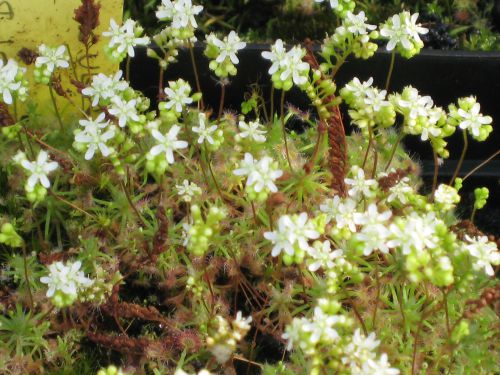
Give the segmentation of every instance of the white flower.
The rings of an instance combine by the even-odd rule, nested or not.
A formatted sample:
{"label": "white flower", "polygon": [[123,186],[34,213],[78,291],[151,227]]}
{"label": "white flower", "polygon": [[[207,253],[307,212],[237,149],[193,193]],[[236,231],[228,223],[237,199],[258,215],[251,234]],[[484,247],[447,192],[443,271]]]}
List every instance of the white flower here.
{"label": "white flower", "polygon": [[112,98],[116,95],[126,90],[129,86],[126,81],[121,80],[122,75],[122,71],[120,70],[113,76],[108,76],[104,74],[100,73],[92,77],[92,82],[91,86],[87,87],[82,90],[82,94],[86,96],[92,97],[92,106],[96,107],[101,100],[105,101]]}
{"label": "white flower", "polygon": [[391,233],[387,245],[392,248],[401,247],[403,255],[407,255],[413,252],[420,253],[427,249],[433,249],[437,246],[439,239],[436,233],[436,224],[443,224],[442,220],[437,219],[434,212],[431,211],[424,216],[420,216],[417,212],[412,212],[408,215],[404,217],[398,217],[395,222],[390,225],[389,229]]}
{"label": "white flower", "polygon": [[184,106],[192,103],[193,99],[189,96],[191,91],[190,85],[185,81],[181,79],[175,81],[169,81],[169,87],[164,89],[165,93],[170,100],[166,102],[165,106],[167,109],[174,108],[177,113],[182,113]]}
{"label": "white flower", "polygon": [[[356,100],[365,96],[366,91],[372,86],[373,82],[373,77],[371,77],[366,81],[362,83],[360,81],[357,77],[354,77],[349,83],[345,85],[344,90],[348,91],[352,95],[354,100]],[[348,101],[348,103],[350,106],[352,101]],[[348,97],[346,100],[349,99]]]}
{"label": "white flower", "polygon": [[78,293],[93,284],[93,280],[86,277],[81,270],[80,272],[81,262],[77,261],[73,263],[69,262],[65,264],[60,261],[53,263],[48,266],[49,272],[48,276],[41,277],[40,281],[43,283],[48,285],[48,288],[46,296],[50,298],[57,292],[59,291],[68,296],[75,298],[78,296]]}
{"label": "white flower", "polygon": [[272,250],[271,255],[274,257],[278,256],[282,251],[289,255],[293,255],[295,251],[294,246],[299,246],[297,247],[304,251],[308,251],[310,247],[307,240],[319,238],[319,234],[308,221],[307,213],[304,212],[299,215],[290,216],[286,215],[282,215],[278,221],[278,226],[277,231],[269,232],[264,232],[264,237],[268,240],[272,242],[274,246]]}
{"label": "white flower", "polygon": [[376,203],[371,203],[365,212],[354,214],[354,222],[359,225],[363,225],[362,229],[356,236],[356,238],[364,242],[364,247],[363,254],[366,256],[370,255],[375,249],[379,249],[382,253],[387,253],[389,249],[387,242],[390,233],[385,223],[392,215],[392,211],[386,211],[379,214]]}
{"label": "white flower", "polygon": [[262,125],[257,121],[251,121],[247,123],[243,121],[240,121],[238,126],[240,131],[239,137],[244,138],[248,138],[258,143],[264,143],[266,140],[265,134],[268,133],[264,130],[262,130]]}
{"label": "white flower", "polygon": [[244,158],[239,164],[239,168],[234,170],[232,174],[239,176],[247,176],[254,172],[256,169],[257,164],[255,160],[252,155],[253,154],[247,153],[245,153]]}
{"label": "white flower", "polygon": [[465,111],[461,108],[458,109],[458,114],[462,120],[460,121],[459,126],[462,130],[468,129],[471,134],[476,137],[480,137],[480,130],[483,125],[491,124],[493,119],[489,116],[483,116],[480,112],[480,103],[475,103],[469,111]]}
{"label": "white flower", "polygon": [[21,82],[16,82],[16,76],[18,73],[19,68],[15,60],[9,59],[6,65],[0,58],[0,94],[3,98],[4,103],[9,104],[9,105],[13,103],[13,99],[12,94],[17,91],[21,88]]}
{"label": "white flower", "polygon": [[320,204],[320,210],[327,215],[327,221],[336,220],[336,227],[340,229],[346,227],[352,232],[356,232],[356,225],[354,222],[354,213],[356,212],[356,208],[357,204],[353,199],[347,198],[343,199],[336,195],[334,198],[326,200],[321,206]]}
{"label": "white flower", "polygon": [[271,61],[272,65],[268,72],[271,75],[277,72],[280,68],[284,66],[287,58],[287,54],[286,50],[283,45],[283,41],[279,38],[271,48],[271,51],[265,51],[261,53],[263,58]]}
{"label": "white flower", "polygon": [[85,154],[85,160],[91,160],[98,148],[102,155],[102,156],[106,157],[110,155],[112,151],[110,149],[106,144],[106,142],[115,136],[115,127],[110,127],[105,132],[104,129],[108,128],[109,122],[105,121],[105,114],[101,113],[95,120],[87,120],[83,119],[79,121],[80,125],[84,126],[84,129],[75,135],[75,142],[87,144],[87,150]]}
{"label": "white flower", "polygon": [[[332,9],[337,9],[339,7],[339,3],[338,0],[330,0],[330,5]],[[321,3],[325,0],[315,0],[315,2],[320,3]]]}
{"label": "white flower", "polygon": [[387,202],[392,202],[396,200],[403,204],[408,203],[408,196],[414,192],[413,188],[407,184],[411,181],[408,177],[404,177],[395,184],[395,185],[389,188],[389,194],[387,198]]}
{"label": "white flower", "polygon": [[249,331],[251,327],[250,323],[252,322],[252,318],[251,316],[244,318],[241,311],[238,311],[236,316],[234,320],[232,321],[232,325],[234,330],[233,335],[235,339],[239,341],[239,340],[243,339],[244,335]]}
{"label": "white flower", "polygon": [[115,20],[111,18],[110,23],[110,29],[102,33],[103,36],[110,37],[109,48],[115,48],[120,54],[125,53],[134,58],[135,54],[134,47],[138,45],[149,45],[150,39],[146,36],[142,37],[138,37],[143,31],[137,27],[137,22],[131,19],[126,20],[121,27],[117,24]]}
{"label": "white flower", "polygon": [[314,246],[309,250],[309,255],[311,256],[312,260],[309,265],[308,269],[312,272],[314,272],[321,268],[326,270],[334,268],[336,261],[343,256],[343,250],[339,249],[332,251],[330,241],[325,241],[321,242],[317,241],[312,245]]}
{"label": "white flower", "polygon": [[353,373],[359,373],[364,363],[369,360],[376,358],[376,353],[373,351],[380,345],[380,341],[376,339],[375,333],[372,332],[368,337],[364,335],[358,327],[353,335],[350,343],[344,348],[344,356],[342,359],[342,363],[349,365]]}
{"label": "white flower", "polygon": [[496,243],[492,242],[489,242],[487,236],[475,237],[470,237],[466,234],[465,238],[468,243],[465,247],[469,254],[475,258],[475,262],[473,266],[475,270],[484,269],[485,273],[490,276],[494,276],[494,270],[492,265],[496,265],[500,264],[500,254],[497,247]]}
{"label": "white flower", "polygon": [[238,51],[246,47],[246,43],[241,41],[239,37],[235,31],[231,31],[223,40],[221,40],[215,37],[211,38],[211,43],[218,47],[220,52],[216,60],[219,64],[225,61],[229,56],[229,58],[233,64],[238,64],[239,60],[236,55]]}
{"label": "white flower", "polygon": [[252,187],[254,191],[258,193],[266,189],[271,192],[277,192],[278,190],[274,182],[283,175],[283,171],[275,168],[275,163],[271,157],[265,156],[256,162],[251,154],[245,153],[244,159],[240,164],[240,168],[233,171],[233,174],[241,176],[242,175],[246,175],[248,176],[246,184],[247,187]]}
{"label": "white flower", "polygon": [[66,45],[61,45],[56,48],[52,48],[48,47],[44,44],[40,44],[38,51],[39,55],[35,61],[35,66],[38,68],[45,65],[46,69],[51,73],[57,68],[69,68],[69,57],[66,52]]}
{"label": "white flower", "polygon": [[172,27],[176,29],[183,28],[190,26],[196,29],[198,25],[194,16],[198,15],[203,10],[203,6],[197,5],[192,5],[192,0],[179,0],[175,1],[166,0],[162,0],[162,4],[158,8],[156,15],[159,20],[172,20]]}
{"label": "white flower", "polygon": [[169,164],[174,164],[174,157],[173,152],[178,149],[182,149],[188,147],[188,143],[185,141],[178,140],[177,136],[181,128],[177,125],[173,125],[167,134],[163,135],[158,130],[154,129],[152,131],[152,135],[159,143],[151,148],[149,154],[153,157],[163,152],[165,155],[166,159]]}
{"label": "white flower", "polygon": [[351,169],[351,173],[353,176],[353,178],[345,178],[345,184],[352,186],[348,191],[348,195],[356,199],[362,197],[370,197],[374,195],[373,189],[377,187],[377,181],[373,179],[365,179],[364,169],[354,165]]}
{"label": "white flower", "polygon": [[414,48],[414,43],[423,44],[418,34],[426,34],[429,30],[416,23],[418,17],[418,13],[411,15],[409,12],[405,11],[399,14],[394,15],[386,22],[380,30],[380,35],[389,39],[386,49],[391,52],[398,44],[407,50],[410,50]]}
{"label": "white flower", "polygon": [[377,26],[364,23],[368,20],[363,11],[360,12],[356,15],[349,11],[348,11],[344,20],[344,24],[348,31],[356,35],[367,35],[368,31],[375,30]]}
{"label": "white flower", "polygon": [[304,85],[307,81],[307,75],[309,71],[310,67],[308,63],[304,62],[302,59],[305,54],[305,50],[298,46],[294,46],[291,50],[287,52],[286,58],[283,63],[284,69],[280,76],[281,81],[286,81],[291,75],[293,82],[297,85]]}
{"label": "white flower", "polygon": [[214,140],[212,136],[218,128],[215,124],[207,128],[206,125],[207,119],[205,113],[199,113],[198,118],[198,126],[192,128],[193,132],[197,133],[199,136],[197,141],[200,145],[206,141],[210,144],[214,144]]}
{"label": "white flower", "polygon": [[193,197],[197,195],[201,195],[202,191],[200,187],[194,183],[188,181],[188,180],[184,179],[182,183],[182,185],[177,185],[175,186],[177,190],[178,195],[182,197],[182,199],[186,202],[191,202]]}
{"label": "white flower", "polygon": [[383,353],[378,360],[370,358],[365,361],[362,366],[361,371],[351,373],[354,375],[358,374],[361,375],[396,375],[400,373],[399,369],[392,368],[388,360],[387,354]]}
{"label": "white flower", "polygon": [[48,178],[48,174],[57,169],[59,165],[57,162],[49,162],[48,155],[47,151],[41,150],[38,155],[36,161],[31,162],[24,158],[21,162],[22,167],[26,170],[31,173],[27,180],[26,187],[26,191],[33,191],[35,185],[39,182],[43,187],[48,189],[50,186],[50,181]]}
{"label": "white flower", "polygon": [[455,188],[451,186],[444,184],[440,184],[436,190],[434,196],[434,201],[440,205],[444,210],[449,210],[453,208],[460,200],[460,196]]}
{"label": "white flower", "polygon": [[110,114],[118,118],[118,122],[120,127],[125,127],[126,124],[131,121],[135,121],[136,122],[140,120],[139,116],[138,116],[136,107],[137,101],[136,99],[132,99],[128,101],[117,96],[116,96],[111,99],[111,104],[108,110],[109,114]]}
{"label": "white flower", "polygon": [[309,339],[310,343],[315,344],[319,342],[333,342],[337,341],[340,337],[337,331],[333,328],[339,321],[339,316],[325,314],[321,307],[314,307],[314,316],[311,322],[303,326],[303,331],[312,333]]}

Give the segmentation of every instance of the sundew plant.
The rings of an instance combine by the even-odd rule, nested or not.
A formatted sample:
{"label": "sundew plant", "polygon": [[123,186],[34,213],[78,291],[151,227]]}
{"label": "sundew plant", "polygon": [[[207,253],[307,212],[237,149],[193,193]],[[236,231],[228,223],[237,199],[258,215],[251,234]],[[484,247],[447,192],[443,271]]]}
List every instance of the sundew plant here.
{"label": "sundew plant", "polygon": [[[247,46],[233,30],[226,35],[209,34],[201,40],[207,65],[195,60],[194,49],[202,6],[187,0],[164,0],[155,13],[164,29],[157,35],[147,36],[133,19],[120,24],[111,19],[108,31],[98,36],[99,6],[94,0],[84,0],[75,13],[88,60],[101,52],[125,68],[110,74],[98,73],[84,79],[75,73],[73,55],[66,45],[41,45],[35,52],[25,49],[0,64],[1,183],[0,214],[1,293],[0,340],[0,366],[2,374],[313,374],[498,374],[498,307],[500,291],[495,275],[500,259],[498,240],[474,226],[474,214],[487,203],[488,189],[477,187],[472,218],[459,217],[455,212],[466,177],[460,171],[468,143],[485,141],[492,130],[492,118],[484,114],[474,96],[459,98],[445,109],[435,105],[431,97],[409,85],[400,92],[389,91],[396,53],[408,59],[419,53],[426,29],[419,24],[418,15],[403,11],[380,25],[372,25],[352,0],[328,1],[342,21],[333,34],[326,37],[317,55],[308,44],[289,46],[277,39],[262,55],[261,64],[267,64],[273,93],[270,100],[255,91],[241,105],[241,113],[224,110],[225,88],[238,73],[239,52]],[[354,77],[345,87],[336,87],[336,75],[347,58],[369,59],[379,47],[390,51],[392,57],[385,88]],[[128,78],[136,48],[149,45],[148,56],[158,61],[159,105],[153,109],[148,98],[130,86]],[[405,153],[401,140],[414,136],[431,145],[436,167],[429,193],[420,190],[419,166]],[[452,180],[438,185],[439,162],[449,157],[446,139],[458,131],[466,144]],[[221,88],[219,108],[207,108],[198,77],[200,66],[207,66]],[[39,81],[39,88],[50,91],[55,119],[47,126],[30,96],[29,81]],[[183,49],[190,53],[196,80],[190,83],[182,77],[166,82],[164,75]],[[287,105],[286,95],[294,87],[311,99],[308,113]],[[302,133],[290,132],[287,124],[297,117],[308,126]],[[63,102],[79,116],[73,121],[59,111]],[[344,133],[348,121],[357,129],[351,136]],[[102,37],[107,49],[99,52],[95,44]],[[348,109],[349,116],[342,118],[340,108]],[[34,74],[28,74],[26,65],[34,65]]]}

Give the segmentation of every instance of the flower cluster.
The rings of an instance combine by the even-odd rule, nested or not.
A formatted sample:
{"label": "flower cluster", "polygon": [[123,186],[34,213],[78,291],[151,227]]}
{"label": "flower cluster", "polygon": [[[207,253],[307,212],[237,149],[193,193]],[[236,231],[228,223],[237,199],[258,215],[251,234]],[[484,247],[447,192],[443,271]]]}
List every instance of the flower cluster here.
{"label": "flower cluster", "polygon": [[365,82],[361,83],[358,78],[355,78],[339,91],[341,95],[350,108],[349,113],[353,123],[365,131],[369,128],[380,127],[388,127],[394,124],[396,116],[394,106],[386,99],[387,91],[372,87],[373,79],[371,78]]}
{"label": "flower cluster", "polygon": [[55,69],[60,68],[64,69],[69,67],[69,57],[65,45],[61,45],[55,48],[49,47],[44,44],[41,44],[38,49],[38,56],[35,61],[35,65],[34,76],[36,81],[43,84],[48,85],[50,82]]}
{"label": "flower cluster", "polygon": [[262,202],[268,197],[269,193],[274,193],[278,191],[275,181],[283,175],[283,171],[278,168],[278,164],[271,157],[267,156],[262,157],[260,160],[256,161],[251,153],[245,153],[244,159],[240,163],[239,168],[234,170],[233,173],[238,176],[247,176],[246,185],[246,191],[250,200],[252,201],[256,200]]}
{"label": "flower cluster", "polygon": [[47,190],[51,185],[48,176],[51,172],[55,171],[59,166],[57,162],[49,160],[49,156],[47,152],[41,149],[35,161],[29,161],[24,153],[18,153],[16,157],[16,162],[20,164],[25,169],[29,175],[25,185],[25,189],[28,199],[32,202],[38,202],[43,200],[47,194]]}
{"label": "flower cluster", "polygon": [[213,237],[219,232],[221,225],[221,221],[225,218],[227,214],[224,209],[214,206],[210,207],[206,215],[206,220],[203,219],[200,207],[195,204],[191,206],[191,219],[193,224],[185,226],[187,230],[185,243],[188,251],[194,255],[200,257],[204,255],[212,243]]}
{"label": "flower cluster", "polygon": [[281,39],[278,39],[271,48],[271,51],[265,51],[261,53],[263,58],[271,61],[272,65],[269,70],[274,86],[278,89],[282,89],[286,91],[290,90],[294,84],[300,87],[304,87],[308,80],[308,75],[310,68],[309,64],[303,61],[306,51],[299,46],[294,46],[287,52]]}
{"label": "flower cluster", "polygon": [[121,26],[117,24],[115,20],[111,18],[110,23],[110,29],[102,34],[104,36],[110,38],[108,45],[106,47],[105,51],[108,57],[113,61],[119,62],[123,60],[126,56],[133,57],[135,56],[134,48],[137,46],[145,46],[149,44],[150,40],[148,36],[142,36],[143,32],[143,28],[135,21],[130,19],[126,20]]}
{"label": "flower cluster", "polygon": [[428,30],[417,23],[418,13],[410,14],[407,10],[400,13],[389,18],[380,28],[380,34],[383,38],[388,39],[387,48],[388,51],[392,51],[396,49],[404,58],[410,58],[417,54],[424,45],[420,38],[420,34],[426,34]]}
{"label": "flower cluster", "polygon": [[249,121],[248,123],[244,121],[239,121],[238,127],[240,131],[235,137],[236,142],[243,142],[246,140],[250,142],[261,143],[266,142],[266,135],[267,131],[263,129],[262,125],[257,121]]}
{"label": "flower cluster", "polygon": [[109,105],[112,99],[123,94],[123,92],[129,88],[128,82],[121,79],[123,74],[121,69],[112,76],[109,76],[102,73],[93,76],[92,81],[90,86],[83,89],[82,94],[92,98],[92,106],[95,107],[99,105],[103,107]]}
{"label": "flower cluster", "polygon": [[185,202],[191,202],[195,196],[200,195],[201,195],[202,192],[199,186],[192,182],[187,181],[189,180],[184,179],[182,183],[182,185],[176,185],[177,193],[182,199]]}
{"label": "flower cluster", "polygon": [[28,87],[28,83],[25,77],[26,69],[19,66],[15,60],[9,59],[5,65],[1,58],[0,61],[0,99],[7,105],[13,104],[13,99],[17,98],[21,101],[25,101],[27,97]]}
{"label": "flower cluster", "polygon": [[207,45],[205,51],[205,55],[211,60],[209,66],[212,71],[220,78],[226,78],[231,75],[232,76],[237,74],[236,66],[239,62],[237,55],[238,51],[246,47],[246,43],[241,41],[238,35],[233,31],[232,31],[221,40],[213,33],[206,36],[206,41]]}
{"label": "flower cluster", "polygon": [[275,257],[279,255],[283,252],[283,262],[287,265],[294,263],[298,264],[302,263],[307,252],[311,250],[309,240],[318,238],[320,234],[315,227],[314,223],[308,219],[307,213],[304,212],[298,215],[284,215],[279,218],[276,230],[271,232],[265,232],[263,236],[273,244],[271,255]]}
{"label": "flower cluster", "polygon": [[236,349],[238,342],[242,340],[250,329],[250,324],[252,321],[252,317],[243,318],[241,311],[238,311],[236,318],[230,323],[220,315],[215,316],[213,323],[212,331],[207,338],[207,345],[210,351],[219,363],[224,364],[229,360]]}
{"label": "flower cluster", "polygon": [[173,125],[167,133],[163,135],[158,129],[152,129],[151,133],[152,137],[156,140],[157,144],[151,148],[146,156],[147,160],[146,166],[147,170],[160,175],[165,172],[169,164],[174,164],[174,151],[188,147],[188,143],[177,138],[181,128],[177,125]]}
{"label": "flower cluster", "polygon": [[485,141],[494,128],[491,125],[493,119],[489,116],[483,116],[480,112],[480,104],[477,102],[475,97],[466,97],[458,99],[458,106],[452,103],[449,107],[449,123],[454,126],[458,126],[463,130],[468,132],[476,141]]}
{"label": "flower cluster", "polygon": [[199,5],[193,5],[191,0],[162,0],[162,4],[157,8],[156,17],[160,20],[167,20],[171,21],[172,28],[170,30],[173,37],[185,40],[191,40],[194,36],[194,31],[198,26],[195,17],[197,15],[203,10],[203,6]]}
{"label": "flower cluster", "polygon": [[72,305],[79,297],[79,296],[84,290],[92,285],[94,281],[86,277],[81,269],[81,261],[63,263],[59,261],[48,265],[49,274],[40,279],[41,282],[48,285],[48,288],[46,296],[52,299],[53,304],[57,307],[60,308]]}
{"label": "flower cluster", "polygon": [[[329,0],[330,8],[331,6],[332,10],[342,18],[346,16],[346,14],[353,11],[356,5],[355,1],[351,0]],[[324,2],[324,0],[315,0],[315,2],[320,3]]]}

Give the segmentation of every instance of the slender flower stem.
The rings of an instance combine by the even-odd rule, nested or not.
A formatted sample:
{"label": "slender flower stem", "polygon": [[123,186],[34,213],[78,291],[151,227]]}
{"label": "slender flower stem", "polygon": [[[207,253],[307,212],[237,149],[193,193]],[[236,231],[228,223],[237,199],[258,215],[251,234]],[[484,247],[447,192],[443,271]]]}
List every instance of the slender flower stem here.
{"label": "slender flower stem", "polygon": [[468,148],[468,139],[466,130],[463,131],[463,136],[464,146],[461,155],[454,173],[449,183],[449,186],[453,184],[455,179],[460,171],[462,165]]}
{"label": "slender flower stem", "polygon": [[131,60],[130,56],[127,56],[126,65],[125,79],[129,82],[130,80],[130,66]]}
{"label": "slender flower stem", "polygon": [[256,227],[257,225],[258,227],[258,222],[256,214],[255,206],[253,201],[249,202],[251,203],[252,212]]}
{"label": "slender flower stem", "polygon": [[221,94],[218,113],[217,119],[217,123],[219,123],[223,112],[225,97],[226,86],[223,82],[221,85]]}
{"label": "slender flower stem", "polygon": [[351,305],[354,313],[356,317],[359,321],[362,327],[363,331],[366,337],[369,334],[365,323],[363,319],[356,306],[354,301],[351,301]]}
{"label": "slender flower stem", "polygon": [[145,220],[139,212],[137,208],[133,202],[131,198],[130,194],[127,189],[123,181],[120,181],[120,184],[128,202],[130,206],[133,210],[137,217],[141,220],[142,224],[146,227],[147,226],[147,222]]}
{"label": "slender flower stem", "polygon": [[443,292],[443,304],[445,312],[446,324],[446,326],[449,339],[451,335],[450,321],[449,316],[448,302],[447,298],[448,294],[444,289]]}
{"label": "slender flower stem", "polygon": [[[198,71],[195,58],[194,51],[191,41],[188,40],[188,46],[190,53],[190,55],[192,66],[194,73],[198,93],[202,93],[202,91],[200,83]],[[203,95],[200,101],[201,107],[201,109],[204,109],[204,106]]]}
{"label": "slender flower stem", "polygon": [[28,271],[27,260],[26,248],[24,244],[23,244],[22,248],[23,262],[24,270],[24,274],[26,281],[27,288],[30,306],[30,308],[33,312],[34,306],[33,297],[30,284]]}
{"label": "slender flower stem", "polygon": [[438,156],[434,149],[433,150],[434,168],[433,179],[432,188],[432,192],[431,194],[433,198],[437,186],[438,174],[439,165]]}
{"label": "slender flower stem", "polygon": [[369,138],[367,147],[364,158],[362,166],[363,170],[364,169],[366,164],[369,153],[372,145],[373,137],[373,133],[371,128],[369,125],[368,130],[369,134]]}
{"label": "slender flower stem", "polygon": [[293,172],[293,168],[291,162],[288,146],[287,137],[284,118],[285,97],[286,91],[282,90],[280,106],[280,120],[282,127],[283,136],[287,160],[291,171]]}
{"label": "slender flower stem", "polygon": [[208,158],[208,150],[206,146],[206,144],[204,144],[204,152],[205,160],[212,178],[214,182],[216,189],[222,201],[225,202],[225,199],[219,186],[214,173],[210,162]]}
{"label": "slender flower stem", "polygon": [[60,128],[61,132],[62,131],[64,130],[64,126],[62,120],[57,104],[56,99],[54,95],[53,90],[51,85],[48,86],[51,99],[55,112]]}
{"label": "slender flower stem", "polygon": [[49,195],[53,196],[53,197],[62,202],[66,204],[72,208],[84,214],[97,221],[98,219],[96,216],[90,213],[82,208],[77,206],[64,198],[58,195],[57,195],[50,190],[48,190]]}
{"label": "slender flower stem", "polygon": [[389,89],[390,83],[392,76],[394,68],[395,62],[395,58],[396,52],[394,49],[391,55],[391,60],[389,69],[385,86],[385,89],[388,93]]}
{"label": "slender flower stem", "polygon": [[384,169],[384,171],[386,171],[388,170],[396,152],[397,148],[399,144],[402,140],[404,138],[405,134],[401,132],[393,146],[391,150],[391,153],[388,161]]}
{"label": "slender flower stem", "polygon": [[275,89],[274,84],[271,85],[270,102],[270,120],[272,124],[274,121],[274,95]]}
{"label": "slender flower stem", "polygon": [[375,136],[374,138],[374,148],[373,146],[374,152],[374,159],[372,172],[371,177],[373,179],[375,178],[377,167],[378,161],[378,157],[377,142]]}
{"label": "slender flower stem", "polygon": [[500,154],[500,150],[497,150],[496,152],[484,161],[467,173],[465,177],[463,177],[463,181],[464,181],[474,173],[481,168]]}
{"label": "slender flower stem", "polygon": [[376,324],[377,315],[379,302],[380,294],[380,282],[378,272],[378,266],[375,271],[376,283],[377,292],[376,295],[375,305],[372,318],[372,329],[375,330]]}

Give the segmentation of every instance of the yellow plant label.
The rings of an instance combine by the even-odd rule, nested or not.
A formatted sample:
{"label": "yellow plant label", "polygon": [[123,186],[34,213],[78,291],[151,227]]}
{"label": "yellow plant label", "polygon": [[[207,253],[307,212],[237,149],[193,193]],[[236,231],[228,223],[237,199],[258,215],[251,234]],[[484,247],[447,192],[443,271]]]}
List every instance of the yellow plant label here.
{"label": "yellow plant label", "polygon": [[[73,78],[75,71],[78,80],[82,82],[89,82],[88,71],[91,75],[101,72],[109,75],[118,69],[118,65],[109,61],[104,54],[104,47],[107,42],[107,38],[100,38],[97,44],[90,49],[91,59],[88,65],[84,46],[78,39],[79,33],[78,24],[74,19],[74,10],[81,5],[81,0],[0,0],[0,58],[6,59],[11,58],[17,59],[17,54],[20,49],[25,47],[37,52],[40,44],[44,44],[50,47],[54,47],[64,44],[69,48],[73,62],[71,71],[61,73],[63,88],[74,93],[76,89],[69,81],[69,77]],[[99,25],[95,32],[97,36],[109,28],[109,23],[111,18],[121,23],[123,8],[123,0],[103,0],[95,2],[101,4],[99,21]],[[34,83],[33,72],[33,65],[28,70],[28,78],[30,82],[30,100],[36,103],[39,109],[52,108],[48,87]],[[56,101],[60,104],[62,112],[74,112],[68,108],[72,106],[63,99],[59,97]]]}

